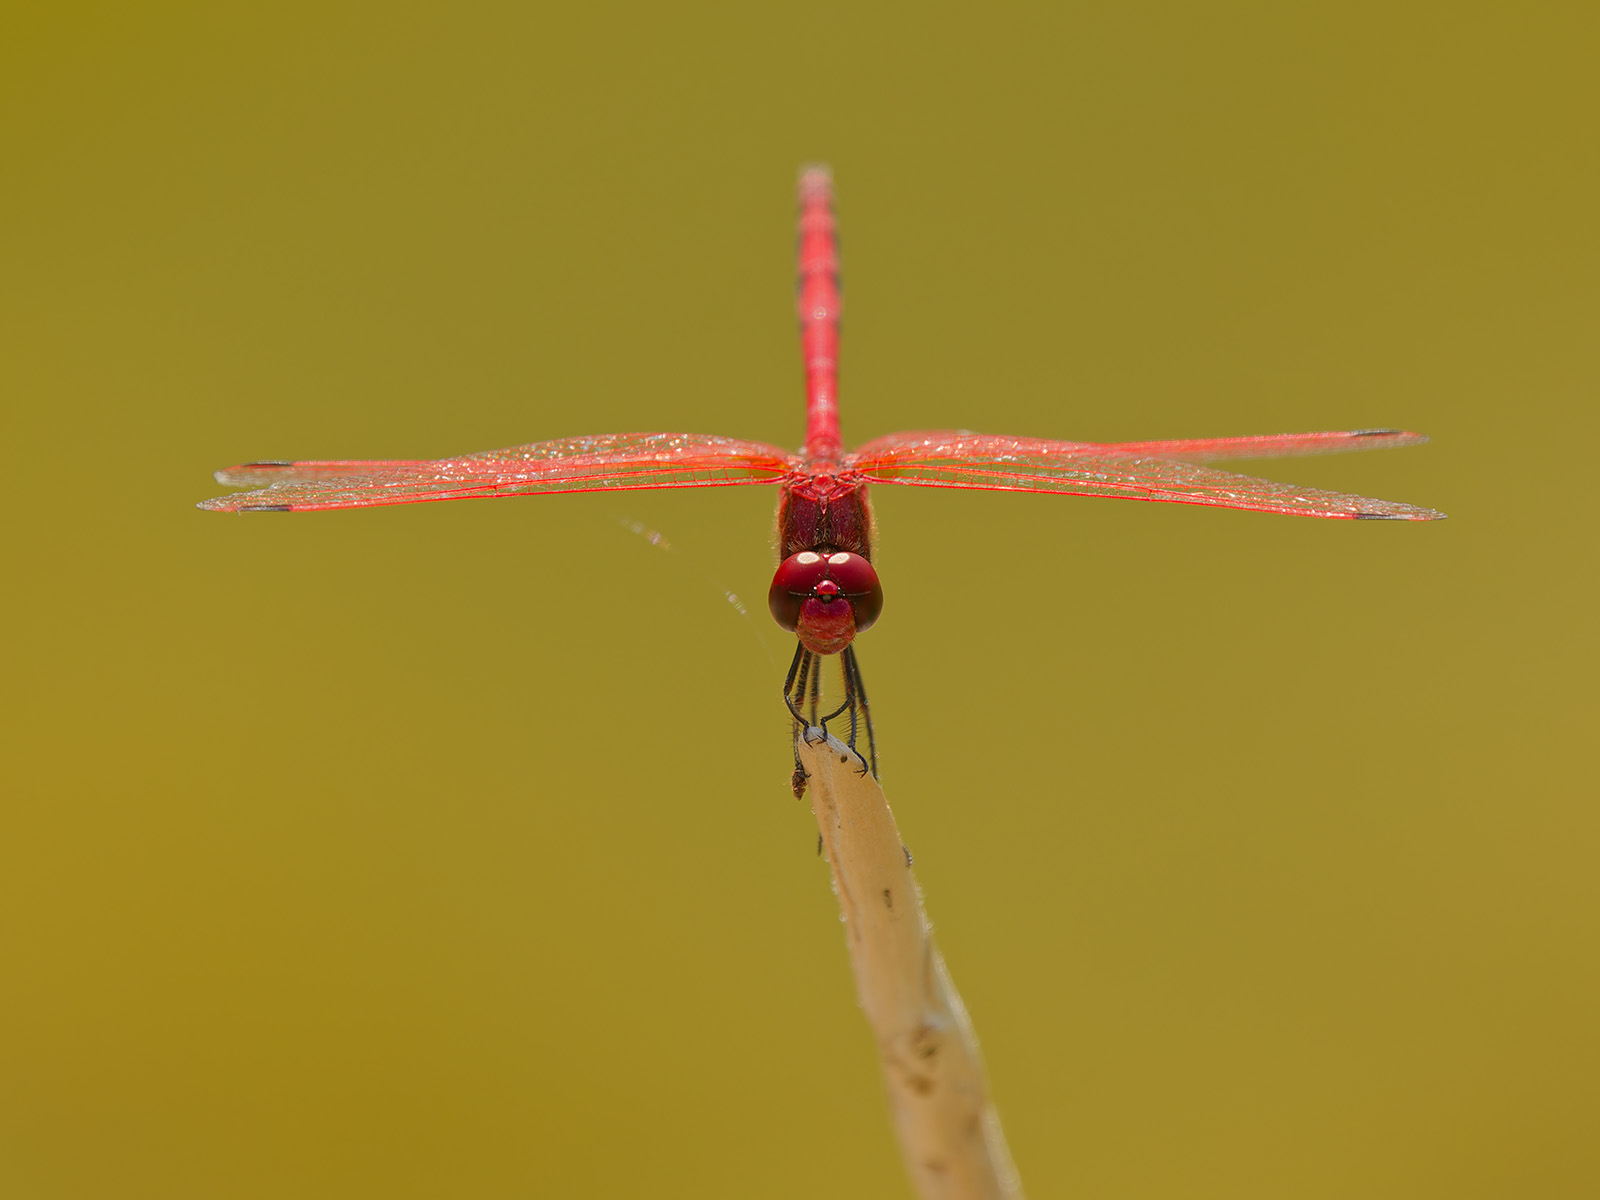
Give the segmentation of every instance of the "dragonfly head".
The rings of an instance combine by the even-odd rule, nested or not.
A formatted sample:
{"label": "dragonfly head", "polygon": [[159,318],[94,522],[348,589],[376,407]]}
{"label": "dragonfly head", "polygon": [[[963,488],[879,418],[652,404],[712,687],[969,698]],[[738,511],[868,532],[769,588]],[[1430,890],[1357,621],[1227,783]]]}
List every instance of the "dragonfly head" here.
{"label": "dragonfly head", "polygon": [[835,654],[847,647],[856,634],[870,627],[878,619],[883,603],[882,589],[874,568],[864,556],[854,552],[807,550],[789,556],[778,567],[769,590],[769,609],[779,626],[797,634],[804,647],[818,654]]}

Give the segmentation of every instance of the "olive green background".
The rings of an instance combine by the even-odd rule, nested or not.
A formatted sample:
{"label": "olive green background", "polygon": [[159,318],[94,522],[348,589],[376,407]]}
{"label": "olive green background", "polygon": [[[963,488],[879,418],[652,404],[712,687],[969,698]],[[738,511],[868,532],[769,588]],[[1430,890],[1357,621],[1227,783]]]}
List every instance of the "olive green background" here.
{"label": "olive green background", "polygon": [[1600,298],[1597,31],[1593,5],[396,6],[20,5],[0,16],[0,365],[6,492],[0,846],[0,1193],[8,1197],[907,1196],[810,814],[788,795],[788,727],[777,694],[789,647],[760,604],[771,570],[769,488],[597,495],[266,518],[196,513],[215,468],[256,457],[434,457],[580,433],[678,428],[799,444],[803,403],[791,297],[794,170],[805,160],[835,164],[845,256],[845,438],[924,426],[1106,441],[1395,425],[1434,435],[1424,449],[1260,465],[1275,477],[1444,508],[1445,524],[1359,524],[1045,497],[878,488],[885,618],[859,643],[894,802],[948,960],[974,1016],[1021,1173],[1033,1197],[1586,1197],[1600,1194],[1600,822],[1595,785],[1595,460]]}

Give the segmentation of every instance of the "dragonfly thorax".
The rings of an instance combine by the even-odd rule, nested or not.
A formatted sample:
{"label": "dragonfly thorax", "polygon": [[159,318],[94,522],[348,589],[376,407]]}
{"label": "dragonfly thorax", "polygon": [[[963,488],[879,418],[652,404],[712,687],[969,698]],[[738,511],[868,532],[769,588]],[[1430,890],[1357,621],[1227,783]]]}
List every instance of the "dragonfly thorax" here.
{"label": "dragonfly thorax", "polygon": [[826,463],[809,463],[805,469],[816,473],[792,478],[780,490],[777,518],[779,553],[785,556],[808,550],[842,550],[871,556],[872,521],[864,487],[850,475],[836,472]]}
{"label": "dragonfly thorax", "polygon": [[819,654],[836,654],[848,646],[856,634],[871,626],[881,612],[883,600],[882,588],[874,568],[863,555],[824,547],[791,554],[778,567],[769,590],[769,609],[779,626],[796,633],[805,648]]}

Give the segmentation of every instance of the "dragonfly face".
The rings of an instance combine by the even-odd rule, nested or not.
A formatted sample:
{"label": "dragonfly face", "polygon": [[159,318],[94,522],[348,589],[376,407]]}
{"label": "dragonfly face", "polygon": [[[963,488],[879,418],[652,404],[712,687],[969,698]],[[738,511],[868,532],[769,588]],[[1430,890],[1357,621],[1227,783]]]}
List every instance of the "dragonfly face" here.
{"label": "dragonfly face", "polygon": [[873,625],[882,610],[883,593],[876,571],[863,555],[846,551],[804,550],[785,559],[778,567],[769,590],[769,608],[775,620],[784,630],[796,633],[802,645],[813,653],[827,655],[842,652],[858,633]]}

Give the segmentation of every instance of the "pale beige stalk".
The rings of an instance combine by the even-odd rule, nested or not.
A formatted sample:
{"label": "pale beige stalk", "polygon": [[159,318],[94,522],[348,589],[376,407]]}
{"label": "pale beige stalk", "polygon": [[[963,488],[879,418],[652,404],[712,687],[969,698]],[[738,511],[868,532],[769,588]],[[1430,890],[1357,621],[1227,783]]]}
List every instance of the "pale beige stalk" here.
{"label": "pale beige stalk", "polygon": [[1023,1194],[992,1103],[971,1023],[935,945],[916,881],[882,788],[863,768],[860,758],[837,739],[812,728],[798,749],[840,905],[859,999],[878,1044],[894,1124],[908,1172],[923,1200],[1019,1200]]}

